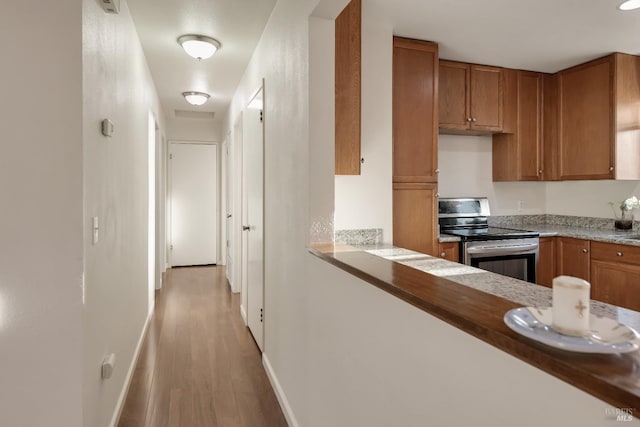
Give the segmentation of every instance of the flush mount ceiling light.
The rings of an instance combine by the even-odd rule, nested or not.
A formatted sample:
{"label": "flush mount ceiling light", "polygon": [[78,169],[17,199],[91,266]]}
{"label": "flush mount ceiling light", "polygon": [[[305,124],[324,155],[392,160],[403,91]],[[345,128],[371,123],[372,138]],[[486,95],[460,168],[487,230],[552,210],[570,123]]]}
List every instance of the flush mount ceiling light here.
{"label": "flush mount ceiling light", "polygon": [[618,8],[623,11],[625,11],[634,10],[640,8],[640,0],[627,0],[620,4]]}
{"label": "flush mount ceiling light", "polygon": [[210,37],[199,35],[190,34],[181,36],[177,39],[178,42],[186,52],[186,53],[198,60],[207,59],[213,55],[221,46],[220,42]]}
{"label": "flush mount ceiling light", "polygon": [[210,97],[208,93],[189,91],[191,92],[183,92],[182,94],[185,98],[188,103],[192,105],[198,106],[202,105],[207,102]]}

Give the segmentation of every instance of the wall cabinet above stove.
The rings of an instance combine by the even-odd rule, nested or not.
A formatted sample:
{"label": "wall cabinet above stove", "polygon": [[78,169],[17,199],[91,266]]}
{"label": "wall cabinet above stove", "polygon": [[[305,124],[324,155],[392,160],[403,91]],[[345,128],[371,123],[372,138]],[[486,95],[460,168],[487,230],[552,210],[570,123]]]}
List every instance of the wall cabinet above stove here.
{"label": "wall cabinet above stove", "polygon": [[441,60],[439,67],[439,128],[442,133],[465,134],[484,134],[501,132],[503,128],[503,79],[502,68]]}

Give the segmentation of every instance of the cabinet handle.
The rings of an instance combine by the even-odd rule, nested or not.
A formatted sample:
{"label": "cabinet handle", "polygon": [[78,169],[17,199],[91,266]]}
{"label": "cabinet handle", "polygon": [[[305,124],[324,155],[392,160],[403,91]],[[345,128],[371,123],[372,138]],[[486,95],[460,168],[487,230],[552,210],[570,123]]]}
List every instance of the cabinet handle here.
{"label": "cabinet handle", "polygon": [[612,166],[610,166],[609,169],[609,171],[614,171],[614,167]]}
{"label": "cabinet handle", "polygon": [[584,248],[582,250],[583,253],[588,253],[588,249]]}
{"label": "cabinet handle", "polygon": [[439,255],[444,258],[446,255],[446,254],[447,253],[443,252]]}
{"label": "cabinet handle", "polygon": [[474,116],[472,119],[472,122],[476,122],[477,120]]}
{"label": "cabinet handle", "polygon": [[435,169],[434,173],[435,171],[435,174],[439,174],[440,172],[440,170],[439,169]]}
{"label": "cabinet handle", "polygon": [[621,252],[616,252],[616,254],[618,257],[622,257],[623,255],[623,253]]}
{"label": "cabinet handle", "polygon": [[539,175],[542,175],[543,174],[543,170],[541,168],[538,172]]}
{"label": "cabinet handle", "polygon": [[439,192],[435,194],[435,198],[439,198],[440,196]]}
{"label": "cabinet handle", "polygon": [[472,122],[473,120],[473,118],[472,117],[468,117],[467,120],[468,122]]}

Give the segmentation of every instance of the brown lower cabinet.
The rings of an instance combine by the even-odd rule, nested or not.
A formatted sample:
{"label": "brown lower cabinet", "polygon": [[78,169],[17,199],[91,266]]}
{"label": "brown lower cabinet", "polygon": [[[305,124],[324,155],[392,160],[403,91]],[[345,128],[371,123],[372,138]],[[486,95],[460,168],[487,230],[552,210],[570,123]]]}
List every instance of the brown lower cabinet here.
{"label": "brown lower cabinet", "polygon": [[459,262],[459,242],[445,242],[443,243],[439,243],[438,250],[439,257],[447,260],[455,262]]}
{"label": "brown lower cabinet", "polygon": [[590,241],[588,240],[564,237],[558,237],[556,240],[556,272],[557,276],[566,275],[580,278],[589,281],[590,279]]}
{"label": "brown lower cabinet", "polygon": [[555,237],[541,237],[539,240],[539,252],[536,279],[537,284],[549,287],[551,287],[553,278],[556,277],[556,260]]}
{"label": "brown lower cabinet", "polygon": [[438,249],[437,234],[437,184],[419,183],[393,183],[393,245],[435,256]]}
{"label": "brown lower cabinet", "polygon": [[585,279],[591,283],[591,298],[600,301],[634,310],[640,311],[640,247],[608,243],[565,237],[542,237],[540,241],[537,275],[537,284],[551,287],[553,278],[562,275],[568,275]]}
{"label": "brown lower cabinet", "polygon": [[640,311],[640,247],[597,242],[592,242],[591,269],[591,297],[594,299],[634,310]]}

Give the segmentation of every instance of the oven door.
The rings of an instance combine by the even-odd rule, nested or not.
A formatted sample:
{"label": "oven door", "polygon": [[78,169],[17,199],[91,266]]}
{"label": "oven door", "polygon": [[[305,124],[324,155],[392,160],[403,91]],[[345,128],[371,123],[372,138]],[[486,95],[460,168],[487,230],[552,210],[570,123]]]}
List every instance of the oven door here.
{"label": "oven door", "polygon": [[528,238],[526,239],[479,241],[465,242],[463,245],[463,263],[496,273],[530,282],[535,284],[538,254],[539,238]]}

